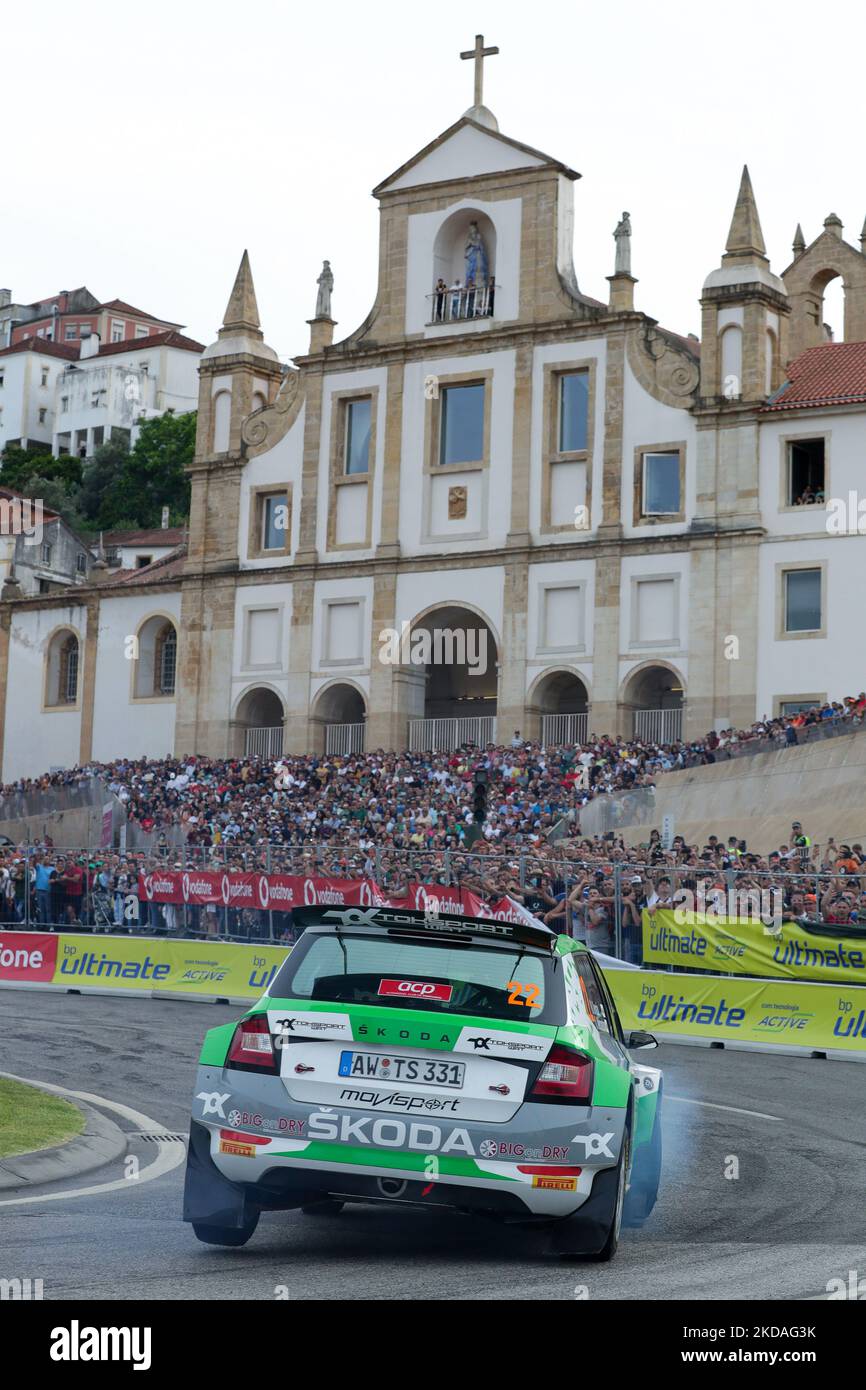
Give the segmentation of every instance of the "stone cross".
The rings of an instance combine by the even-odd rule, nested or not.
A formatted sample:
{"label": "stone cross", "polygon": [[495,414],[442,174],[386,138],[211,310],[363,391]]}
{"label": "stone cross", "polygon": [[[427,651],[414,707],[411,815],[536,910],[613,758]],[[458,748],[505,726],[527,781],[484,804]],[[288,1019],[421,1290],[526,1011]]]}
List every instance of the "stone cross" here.
{"label": "stone cross", "polygon": [[498,47],[484,47],[484,35],[476,35],[474,49],[461,52],[460,56],[462,60],[474,59],[475,66],[474,71],[474,106],[482,106],[483,80],[483,64],[485,56],[493,56],[499,53]]}

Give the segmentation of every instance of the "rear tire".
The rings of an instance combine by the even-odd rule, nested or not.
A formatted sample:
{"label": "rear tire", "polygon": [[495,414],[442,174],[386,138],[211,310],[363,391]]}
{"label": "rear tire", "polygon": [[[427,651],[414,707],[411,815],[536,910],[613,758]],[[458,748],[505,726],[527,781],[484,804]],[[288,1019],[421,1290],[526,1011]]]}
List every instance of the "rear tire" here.
{"label": "rear tire", "polygon": [[[605,1170],[596,1176],[587,1207],[597,1195],[608,1209],[602,1213],[593,1213],[596,1221],[601,1221],[604,1233],[602,1245],[598,1246],[595,1240],[589,1249],[584,1242],[589,1236],[585,1231],[586,1217],[582,1223],[580,1210],[565,1222],[558,1223],[552,1237],[552,1248],[561,1258],[605,1262],[612,1260],[617,1248],[622,1222],[630,1157],[631,1136],[628,1126],[624,1132],[622,1146],[618,1162],[614,1169]],[[596,1192],[596,1186],[605,1188],[604,1192]]]}
{"label": "rear tire", "polygon": [[342,1211],[345,1203],[337,1199],[323,1199],[323,1200],[302,1205],[301,1210],[302,1214],[313,1216],[336,1216]]}
{"label": "rear tire", "polygon": [[260,1214],[256,1213],[254,1218],[245,1225],[239,1228],[234,1228],[218,1226],[196,1222],[192,1223],[194,1233],[198,1240],[205,1244],[229,1247],[239,1247],[245,1245],[254,1234]]}

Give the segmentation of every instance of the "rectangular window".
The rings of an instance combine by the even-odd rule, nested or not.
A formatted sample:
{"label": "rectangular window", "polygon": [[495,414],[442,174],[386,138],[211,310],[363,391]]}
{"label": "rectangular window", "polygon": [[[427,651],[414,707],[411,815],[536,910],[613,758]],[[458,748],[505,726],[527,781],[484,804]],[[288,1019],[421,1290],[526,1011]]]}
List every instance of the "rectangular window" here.
{"label": "rectangular window", "polygon": [[789,441],[788,447],[787,506],[823,504],[825,497],[825,439],[819,438]]}
{"label": "rectangular window", "polygon": [[47,412],[47,408],[44,407],[39,409],[38,415],[40,424],[45,424],[46,420]]}
{"label": "rectangular window", "polygon": [[75,324],[67,323],[64,328],[64,339],[67,341],[71,341],[76,339],[78,332],[78,326]]}
{"label": "rectangular window", "polygon": [[667,452],[647,453],[643,455],[642,515],[656,515],[677,514],[681,512],[680,452]]}
{"label": "rectangular window", "polygon": [[820,631],[822,623],[821,569],[800,569],[786,572],[784,576],[785,632],[797,632]]}
{"label": "rectangular window", "polygon": [[125,336],[125,324],[121,321],[112,321],[111,328],[111,342],[115,343],[123,341]]}
{"label": "rectangular window", "polygon": [[61,411],[65,412],[68,411],[69,401],[69,397],[65,395],[61,397]]}
{"label": "rectangular window", "polygon": [[82,574],[86,573],[87,564],[86,559],[86,555],[81,552],[77,554],[76,565],[77,572]]}
{"label": "rectangular window", "polygon": [[562,374],[559,379],[559,424],[558,449],[560,453],[586,451],[587,445],[589,395],[589,373],[585,371]]}
{"label": "rectangular window", "polygon": [[443,465],[482,462],[484,457],[484,427],[485,387],[483,383],[445,387],[441,394],[440,438],[439,464]]}
{"label": "rectangular window", "polygon": [[51,560],[53,547],[50,543],[43,542],[41,549],[41,561],[45,564],[50,564]]}
{"label": "rectangular window", "polygon": [[370,398],[346,401],[345,444],[345,475],[365,474],[369,472],[369,454],[371,431],[371,418],[372,402]]}
{"label": "rectangular window", "polygon": [[144,338],[148,336],[148,331],[147,327],[140,325],[136,325],[135,330],[135,338],[138,339]]}
{"label": "rectangular window", "polygon": [[41,386],[45,388],[48,384],[49,372],[48,368],[43,367],[41,370]]}
{"label": "rectangular window", "polygon": [[791,717],[799,713],[804,713],[816,708],[816,700],[805,700],[803,701],[785,701],[780,703],[779,710],[779,716]]}
{"label": "rectangular window", "polygon": [[261,551],[283,551],[286,547],[286,534],[288,523],[288,499],[286,493],[277,493],[264,496],[261,500]]}

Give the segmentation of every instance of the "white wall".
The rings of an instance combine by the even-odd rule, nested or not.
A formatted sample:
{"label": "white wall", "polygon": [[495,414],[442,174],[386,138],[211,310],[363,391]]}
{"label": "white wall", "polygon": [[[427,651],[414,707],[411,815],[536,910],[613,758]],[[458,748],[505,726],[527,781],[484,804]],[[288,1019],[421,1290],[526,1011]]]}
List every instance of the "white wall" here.
{"label": "white wall", "polygon": [[[78,763],[81,725],[80,703],[84,674],[85,609],[79,604],[59,604],[50,608],[19,610],[13,616],[10,637],[3,767],[3,779],[8,782],[24,776],[35,776],[53,767],[72,767]],[[49,640],[58,627],[71,627],[79,637],[78,701],[75,707],[43,711],[45,659]]]}
{"label": "white wall", "polygon": [[292,426],[273,448],[248,460],[243,471],[240,494],[238,544],[241,570],[279,568],[287,563],[288,557],[282,555],[250,560],[249,555],[250,498],[252,490],[263,487],[290,487],[292,495],[291,536],[291,553],[297,549],[300,530],[301,490],[305,413],[306,407],[302,406]]}
{"label": "white wall", "polygon": [[164,756],[173,752],[177,696],[133,700],[134,663],[126,655],[128,637],[135,635],[143,622],[152,615],[163,614],[174,621],[178,632],[178,671],[182,660],[183,632],[180,626],[180,595],[178,591],[128,595],[102,599],[100,607],[100,624],[95,686],[93,732],[93,758],[97,761],[110,761],[119,757]]}

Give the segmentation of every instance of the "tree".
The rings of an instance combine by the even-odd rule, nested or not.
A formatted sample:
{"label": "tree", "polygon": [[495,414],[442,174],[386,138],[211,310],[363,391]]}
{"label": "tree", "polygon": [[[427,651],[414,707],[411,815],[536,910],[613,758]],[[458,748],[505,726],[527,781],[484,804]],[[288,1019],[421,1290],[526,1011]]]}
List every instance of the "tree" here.
{"label": "tree", "polygon": [[116,499],[126,515],[134,514],[140,527],[156,527],[160,525],[163,506],[168,506],[170,523],[177,525],[187,519],[190,500],[190,483],[185,470],[194,454],[197,417],[195,411],[177,415],[170,411],[161,416],[141,423],[139,436],[121,475],[122,496]]}
{"label": "tree", "polygon": [[102,518],[110,513],[116,512],[122,500],[121,480],[128,465],[130,451],[126,443],[114,439],[110,439],[95,450],[93,455],[84,464],[79,506],[90,528],[98,528],[107,524]]}

